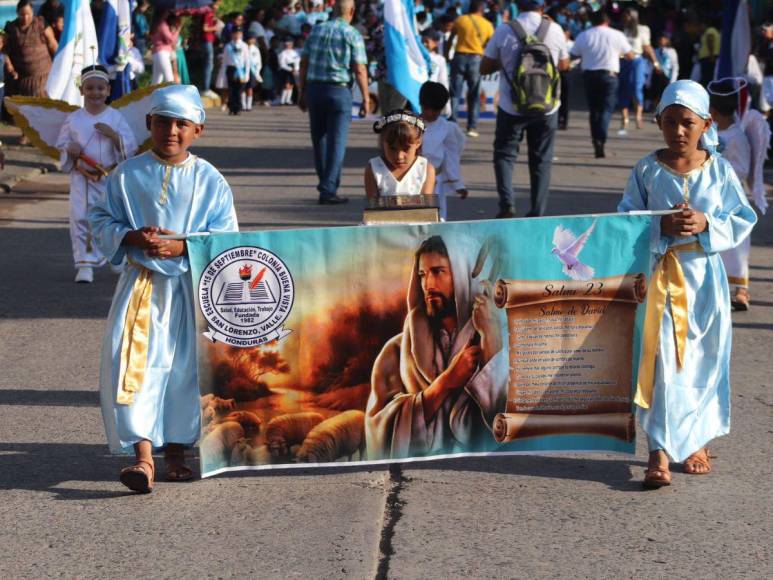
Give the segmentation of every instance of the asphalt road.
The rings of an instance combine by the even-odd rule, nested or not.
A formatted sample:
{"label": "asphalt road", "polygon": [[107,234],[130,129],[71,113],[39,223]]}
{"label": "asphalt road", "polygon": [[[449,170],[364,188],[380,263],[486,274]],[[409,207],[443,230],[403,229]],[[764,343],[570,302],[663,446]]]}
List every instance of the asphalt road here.
{"label": "asphalt road", "polygon": [[[0,531],[0,578],[80,577],[428,578],[485,577],[534,578],[773,578],[771,543],[773,528],[772,498],[773,405],[771,356],[773,340],[773,216],[764,217],[753,234],[751,311],[734,315],[733,432],[713,444],[714,472],[701,478],[675,472],[673,486],[656,492],[642,492],[640,482],[647,455],[640,431],[637,456],[599,455],[528,456],[424,462],[393,468],[337,468],[267,472],[222,476],[186,484],[159,483],[151,496],[128,495],[116,479],[125,459],[108,456],[98,405],[98,352],[115,279],[106,269],[90,287],[74,285],[67,226],[66,177],[51,173],[0,196],[0,499],[5,522]],[[236,118],[212,111],[205,135],[194,150],[218,166],[232,185],[242,229],[357,224],[363,207],[362,174],[367,159],[377,153],[369,122],[353,123],[341,192],[353,198],[345,207],[318,207],[306,119],[296,109],[261,109]],[[549,214],[613,211],[634,161],[660,144],[654,124],[609,142],[607,159],[592,160],[586,118],[578,113],[558,139]],[[488,123],[468,146],[462,164],[472,198],[450,202],[451,219],[491,218],[497,211],[490,151],[494,124]],[[527,166],[520,160],[515,173],[521,202],[526,200]]]}

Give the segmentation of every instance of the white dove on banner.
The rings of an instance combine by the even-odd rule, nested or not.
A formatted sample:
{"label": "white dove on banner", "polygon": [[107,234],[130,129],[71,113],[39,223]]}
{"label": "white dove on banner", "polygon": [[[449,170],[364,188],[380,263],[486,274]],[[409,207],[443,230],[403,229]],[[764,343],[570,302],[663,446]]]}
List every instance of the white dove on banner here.
{"label": "white dove on banner", "polygon": [[560,225],[557,226],[554,232],[552,243],[554,247],[551,252],[563,263],[563,273],[575,280],[588,280],[592,278],[594,274],[594,268],[579,261],[578,256],[596,225],[595,219],[590,227],[578,237],[577,237],[569,230]]}

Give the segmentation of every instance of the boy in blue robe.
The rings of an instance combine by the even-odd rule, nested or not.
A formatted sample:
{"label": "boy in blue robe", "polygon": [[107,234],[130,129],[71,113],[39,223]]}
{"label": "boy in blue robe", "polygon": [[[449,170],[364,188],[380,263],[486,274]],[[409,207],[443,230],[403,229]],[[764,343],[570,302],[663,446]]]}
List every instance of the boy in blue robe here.
{"label": "boy in blue robe", "polygon": [[648,292],[642,351],[635,402],[639,407],[638,418],[648,437],[650,455],[643,485],[653,488],[671,484],[669,460],[681,463],[687,474],[708,474],[711,469],[706,443],[730,431],[730,394],[729,369],[732,332],[728,282],[720,253],[739,245],[750,233],[757,219],[731,165],[715,151],[717,140],[709,111],[709,96],[705,89],[694,81],[682,80],[671,84],[665,89],[657,110],[657,120],[667,146],[644,157],[634,167],[618,210],[679,210],[653,222],[652,248],[655,266]]}
{"label": "boy in blue robe", "polygon": [[101,405],[110,449],[115,452],[134,450],[136,462],[121,471],[120,481],[133,491],[147,493],[153,489],[155,474],[152,449],[164,448],[167,480],[182,481],[194,476],[185,463],[184,448],[196,442],[201,427],[196,356],[193,297],[185,241],[158,237],[164,234],[238,230],[231,189],[222,175],[209,163],[188,152],[188,147],[202,135],[205,113],[196,87],[177,84],[154,91],[147,121],[153,144],[152,150],[121,163],[110,176],[105,196],[92,208],[89,215],[95,241],[107,259],[114,264],[128,263],[119,280],[108,318],[108,328],[104,339],[100,372]]}

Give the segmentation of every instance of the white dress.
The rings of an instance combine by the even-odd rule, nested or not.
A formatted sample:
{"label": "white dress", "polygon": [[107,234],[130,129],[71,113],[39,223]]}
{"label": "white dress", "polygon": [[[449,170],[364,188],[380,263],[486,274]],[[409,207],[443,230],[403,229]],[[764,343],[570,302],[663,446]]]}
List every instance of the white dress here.
{"label": "white dress", "polygon": [[[105,263],[105,259],[92,239],[92,233],[87,218],[89,209],[105,194],[106,179],[101,179],[95,182],[87,180],[76,168],[77,159],[70,156],[66,149],[68,144],[72,142],[78,143],[82,149],[82,153],[98,163],[101,167],[108,169],[125,159],[134,155],[138,147],[133,133],[126,120],[118,110],[108,106],[105,110],[97,115],[92,115],[84,109],[80,109],[70,114],[61,129],[56,144],[60,152],[60,170],[70,174],[70,235],[75,268],[100,266]],[[123,150],[116,149],[113,142],[95,129],[96,123],[103,123],[111,127],[119,134]]]}
{"label": "white dress", "polygon": [[[766,146],[770,137],[767,121],[756,111],[748,111],[741,120],[718,133],[722,147],[722,156],[731,164],[748,197],[749,193],[763,215],[767,208],[762,170],[765,162]],[[730,286],[748,288],[749,282],[749,260],[751,241],[749,235],[737,246],[721,253]]]}
{"label": "white dress", "polygon": [[422,151],[436,170],[436,179],[435,192],[438,196],[441,219],[446,220],[447,206],[446,196],[466,187],[460,175],[460,159],[466,141],[466,137],[457,123],[451,122],[441,116],[435,121],[426,123],[426,128],[423,137]]}
{"label": "white dress", "polygon": [[403,177],[398,181],[385,164],[381,157],[375,157],[369,160],[369,164],[374,175],[377,186],[379,196],[416,195],[421,194],[423,186],[427,176],[427,166],[428,162],[427,158],[418,155],[413,164]]}

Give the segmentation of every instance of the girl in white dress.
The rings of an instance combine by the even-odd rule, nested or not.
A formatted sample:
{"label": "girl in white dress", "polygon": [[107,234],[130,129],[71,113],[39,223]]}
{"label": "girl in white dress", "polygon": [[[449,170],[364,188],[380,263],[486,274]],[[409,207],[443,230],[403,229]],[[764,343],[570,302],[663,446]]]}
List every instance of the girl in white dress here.
{"label": "girl in white dress", "polygon": [[378,120],[374,125],[374,130],[379,136],[380,156],[370,159],[366,168],[364,178],[366,195],[370,198],[386,196],[432,194],[435,187],[435,170],[425,157],[419,155],[425,126],[421,118],[409,111],[395,110]]}

